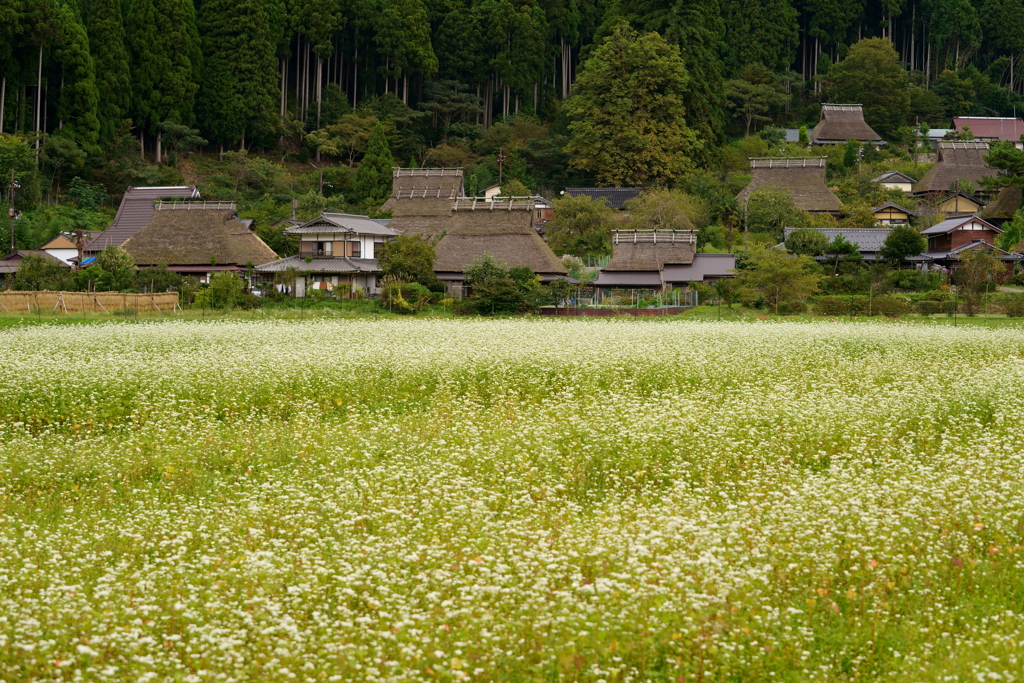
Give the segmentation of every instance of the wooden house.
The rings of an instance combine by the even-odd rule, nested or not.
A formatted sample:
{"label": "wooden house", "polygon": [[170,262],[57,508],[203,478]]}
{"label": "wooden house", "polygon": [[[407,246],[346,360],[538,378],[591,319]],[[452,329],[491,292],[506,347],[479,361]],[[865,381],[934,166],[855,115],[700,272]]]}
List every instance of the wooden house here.
{"label": "wooden house", "polygon": [[664,275],[666,268],[692,266],[696,255],[696,236],[694,232],[683,230],[614,230],[612,234],[613,255],[611,260],[603,267],[593,285],[600,290],[621,289],[647,289],[660,291],[668,287]]}
{"label": "wooden house", "polygon": [[984,159],[989,149],[988,143],[973,141],[967,142],[946,141],[937,143],[937,161],[924,175],[914,187],[914,195],[944,195],[950,192],[958,180],[967,180],[975,184],[980,191],[982,178],[996,175],[997,171],[989,167]]}
{"label": "wooden house", "polygon": [[453,295],[462,296],[465,268],[484,255],[489,254],[495,259],[512,267],[527,266],[545,282],[567,276],[568,271],[537,232],[535,224],[535,197],[513,197],[487,201],[476,198],[460,198],[451,203],[451,227],[435,247],[436,259],[433,267],[438,278],[449,285],[449,290]]}
{"label": "wooden house", "polygon": [[398,233],[389,227],[387,219],[377,220],[364,216],[334,213],[323,213],[316,218],[285,230],[285,234],[299,237],[299,254],[289,257],[260,264],[254,269],[262,286],[269,286],[280,273],[291,270],[295,274],[294,293],[297,298],[305,297],[307,289],[328,290],[343,298],[352,297],[357,287],[370,296],[377,293],[380,271],[377,259],[378,251],[383,244],[394,239]]}
{"label": "wooden house", "polygon": [[813,213],[840,214],[841,202],[826,184],[826,157],[793,157],[791,158],[750,158],[751,181],[736,197],[738,205],[743,211],[750,193],[762,188],[776,187],[792,194],[796,208]]}
{"label": "wooden house", "polygon": [[898,171],[890,171],[877,178],[873,181],[888,189],[895,189],[903,192],[906,194],[911,194],[916,180]]}
{"label": "wooden house", "polygon": [[196,186],[148,186],[146,187],[130,187],[126,190],[113,221],[104,231],[86,244],[85,251],[86,256],[94,255],[110,246],[123,246],[128,239],[148,225],[158,202],[172,200],[198,200],[200,196]]}
{"label": "wooden house", "polygon": [[969,243],[980,241],[993,245],[997,236],[1002,233],[1001,229],[975,215],[948,218],[920,232],[928,238],[928,252],[949,251],[961,247]]}
{"label": "wooden house", "polygon": [[824,145],[845,144],[851,140],[879,147],[887,143],[867,124],[864,118],[862,104],[823,104],[821,109],[820,120],[811,133],[810,137],[813,145]]}
{"label": "wooden house", "polygon": [[129,253],[139,268],[166,266],[170,271],[193,276],[205,283],[217,272],[232,271],[243,274],[252,266],[273,260],[277,255],[256,234],[244,226],[237,216],[235,203],[229,202],[158,202],[154,206],[147,224],[125,240],[121,246]]}
{"label": "wooden house", "polygon": [[435,239],[452,227],[452,201],[464,196],[463,172],[461,168],[425,168],[419,169],[395,168],[393,172],[393,186],[391,195],[381,209],[393,212],[390,227],[407,235],[418,235]]}
{"label": "wooden house", "polygon": [[872,212],[877,224],[882,225],[902,225],[909,224],[911,218],[917,216],[916,213],[893,202],[887,202],[880,206],[873,208]]}
{"label": "wooden house", "polygon": [[977,214],[984,208],[985,202],[976,196],[967,194],[962,192],[955,192],[937,201],[936,209],[942,214],[947,217],[965,216]]}

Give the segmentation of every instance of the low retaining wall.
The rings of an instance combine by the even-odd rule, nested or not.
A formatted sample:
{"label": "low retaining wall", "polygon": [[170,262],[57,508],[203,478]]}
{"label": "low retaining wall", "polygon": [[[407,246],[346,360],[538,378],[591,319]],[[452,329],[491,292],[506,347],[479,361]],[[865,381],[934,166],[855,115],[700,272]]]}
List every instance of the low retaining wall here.
{"label": "low retaining wall", "polygon": [[695,307],[689,306],[672,306],[657,308],[563,308],[545,307],[541,308],[541,315],[555,317],[612,317],[619,316],[652,317],[678,314]]}
{"label": "low retaining wall", "polygon": [[179,296],[177,292],[170,292],[150,294],[123,294],[115,292],[102,292],[96,293],[78,292],[28,291],[0,291],[0,313],[31,313],[36,311],[76,313],[87,311],[99,313],[132,310],[139,313],[155,312],[166,313],[173,312],[178,304]]}

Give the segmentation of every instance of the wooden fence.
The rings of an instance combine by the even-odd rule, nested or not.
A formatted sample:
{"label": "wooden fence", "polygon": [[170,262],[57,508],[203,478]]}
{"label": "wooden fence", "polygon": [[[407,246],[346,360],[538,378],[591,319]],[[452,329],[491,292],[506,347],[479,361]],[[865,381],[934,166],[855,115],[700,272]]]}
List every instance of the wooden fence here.
{"label": "wooden fence", "polygon": [[0,295],[0,313],[19,313],[48,312],[79,313],[86,311],[101,313],[110,313],[130,311],[141,313],[155,312],[162,313],[173,313],[178,305],[179,297],[177,292],[146,294],[124,294],[116,292],[101,292],[95,293],[81,292],[27,291],[2,291]]}

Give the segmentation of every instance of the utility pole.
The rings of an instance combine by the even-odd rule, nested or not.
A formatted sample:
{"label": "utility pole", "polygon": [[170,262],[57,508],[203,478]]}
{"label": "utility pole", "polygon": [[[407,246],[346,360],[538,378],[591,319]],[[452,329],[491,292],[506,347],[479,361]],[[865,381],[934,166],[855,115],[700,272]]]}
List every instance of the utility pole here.
{"label": "utility pole", "polygon": [[499,153],[497,157],[499,168],[499,186],[503,181],[503,164],[507,157],[503,153],[503,148],[499,148]]}
{"label": "utility pole", "polygon": [[12,254],[15,250],[15,224],[17,212],[14,206],[15,196],[15,192],[19,185],[15,179],[15,172],[12,167],[8,194],[9,200],[10,234],[10,251]]}

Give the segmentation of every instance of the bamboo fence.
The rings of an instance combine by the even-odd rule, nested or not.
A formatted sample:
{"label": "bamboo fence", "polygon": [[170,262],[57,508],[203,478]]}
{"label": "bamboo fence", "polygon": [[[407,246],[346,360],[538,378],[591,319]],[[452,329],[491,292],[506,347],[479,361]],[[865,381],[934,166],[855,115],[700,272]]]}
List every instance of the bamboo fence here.
{"label": "bamboo fence", "polygon": [[173,313],[178,306],[179,296],[177,292],[171,292],[148,294],[124,294],[116,292],[99,292],[3,291],[0,295],[0,313],[43,312],[80,313],[86,311],[98,313],[123,313],[129,311],[136,313]]}

